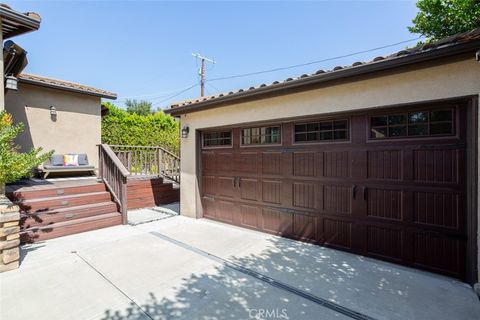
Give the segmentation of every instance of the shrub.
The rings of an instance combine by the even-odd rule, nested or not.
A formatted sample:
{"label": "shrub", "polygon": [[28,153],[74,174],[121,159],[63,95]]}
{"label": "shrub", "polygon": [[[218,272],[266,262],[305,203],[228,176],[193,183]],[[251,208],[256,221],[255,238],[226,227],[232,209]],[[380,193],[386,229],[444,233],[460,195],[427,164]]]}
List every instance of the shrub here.
{"label": "shrub", "polygon": [[121,109],[110,103],[103,103],[109,110],[108,115],[104,116],[102,120],[102,143],[114,145],[129,145],[152,146],[159,146],[179,155],[179,124],[174,118],[160,111],[153,114],[141,115],[135,113],[131,114]]}
{"label": "shrub", "polygon": [[30,177],[34,168],[35,168],[47,160],[54,151],[42,154],[42,148],[35,148],[26,153],[19,152],[19,146],[13,142],[18,134],[23,131],[23,124],[21,123],[14,125],[13,122],[12,116],[3,111],[0,114],[0,184],[11,183],[23,178]]}

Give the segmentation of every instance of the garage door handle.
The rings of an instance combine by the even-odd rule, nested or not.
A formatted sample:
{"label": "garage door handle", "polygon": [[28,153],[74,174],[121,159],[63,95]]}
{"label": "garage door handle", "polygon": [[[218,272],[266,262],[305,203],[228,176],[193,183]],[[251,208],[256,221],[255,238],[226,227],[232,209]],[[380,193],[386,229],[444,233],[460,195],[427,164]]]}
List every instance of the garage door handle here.
{"label": "garage door handle", "polygon": [[352,198],[355,199],[356,199],[356,190],[357,186],[355,185],[353,185],[352,190]]}
{"label": "garage door handle", "polygon": [[363,197],[365,201],[368,199],[368,187],[364,187],[363,192]]}
{"label": "garage door handle", "polygon": [[238,177],[237,187],[240,188],[241,186],[241,177]]}

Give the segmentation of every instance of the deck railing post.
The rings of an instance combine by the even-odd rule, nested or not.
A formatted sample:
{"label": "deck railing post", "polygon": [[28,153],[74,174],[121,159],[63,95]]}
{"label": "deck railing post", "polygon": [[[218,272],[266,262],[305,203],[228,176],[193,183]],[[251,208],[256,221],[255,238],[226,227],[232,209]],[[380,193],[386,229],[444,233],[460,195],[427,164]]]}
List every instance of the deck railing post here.
{"label": "deck railing post", "polygon": [[162,149],[159,148],[158,151],[158,175],[161,176],[163,175],[163,154]]}

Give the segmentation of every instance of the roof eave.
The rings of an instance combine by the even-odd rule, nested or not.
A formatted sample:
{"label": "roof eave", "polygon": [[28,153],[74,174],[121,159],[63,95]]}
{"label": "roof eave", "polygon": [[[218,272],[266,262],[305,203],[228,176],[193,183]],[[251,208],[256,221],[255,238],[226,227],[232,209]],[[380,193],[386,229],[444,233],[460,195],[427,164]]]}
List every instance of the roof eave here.
{"label": "roof eave", "polygon": [[170,109],[164,110],[164,112],[173,116],[179,116],[183,114],[214,108],[223,104],[255,97],[286,90],[294,89],[299,87],[313,85],[356,76],[365,75],[386,70],[410,65],[455,55],[480,48],[480,40],[475,41],[447,46],[443,48],[436,48],[429,51],[401,56],[386,60],[325,73],[280,83],[234,93],[204,101],[193,103],[186,106],[174,107]]}
{"label": "roof eave", "polygon": [[[23,13],[18,12],[4,6],[0,6],[0,16],[2,19],[2,32],[4,35],[3,40],[7,39],[18,35],[38,30],[40,26],[41,20],[31,17]],[[18,28],[13,25],[8,27],[12,30],[7,32],[4,28],[7,24],[12,22],[21,26]]]}
{"label": "roof eave", "polygon": [[61,90],[78,93],[102,98],[111,99],[113,100],[117,99],[117,95],[112,93],[112,94],[95,93],[95,92],[88,91],[74,88],[58,85],[56,85],[39,81],[31,80],[29,79],[19,78],[19,82],[22,83],[34,85],[49,88]]}

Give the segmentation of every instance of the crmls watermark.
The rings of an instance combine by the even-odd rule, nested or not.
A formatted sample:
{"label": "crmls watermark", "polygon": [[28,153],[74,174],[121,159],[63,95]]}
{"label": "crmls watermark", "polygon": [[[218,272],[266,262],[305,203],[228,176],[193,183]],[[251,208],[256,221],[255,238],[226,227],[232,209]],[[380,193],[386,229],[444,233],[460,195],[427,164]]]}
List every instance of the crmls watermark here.
{"label": "crmls watermark", "polygon": [[247,312],[249,312],[249,318],[252,319],[260,320],[275,319],[289,319],[287,312],[287,309],[267,309],[260,308],[256,309],[251,309]]}

